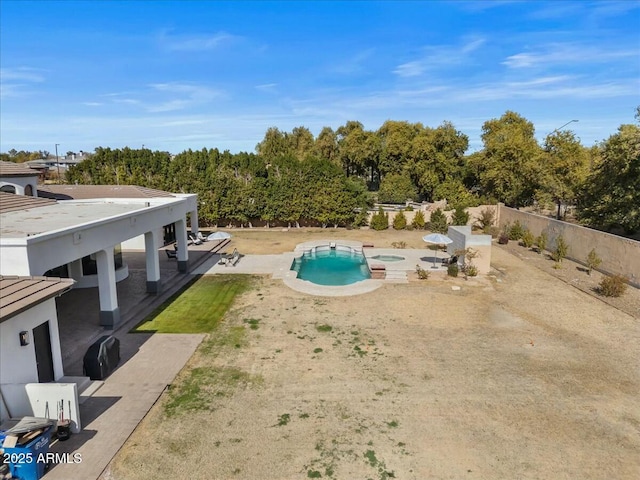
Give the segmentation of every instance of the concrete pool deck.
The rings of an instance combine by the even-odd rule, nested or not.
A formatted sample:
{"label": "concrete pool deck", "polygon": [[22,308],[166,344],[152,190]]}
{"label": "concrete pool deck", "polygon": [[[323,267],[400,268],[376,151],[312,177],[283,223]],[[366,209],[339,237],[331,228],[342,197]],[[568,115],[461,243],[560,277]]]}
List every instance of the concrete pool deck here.
{"label": "concrete pool deck", "polygon": [[[379,288],[386,283],[408,283],[407,274],[415,271],[417,265],[435,275],[446,275],[447,267],[442,265],[442,259],[448,257],[447,252],[435,252],[429,249],[402,249],[363,247],[362,242],[336,239],[326,239],[307,242],[298,244],[293,252],[288,252],[277,255],[242,255],[238,263],[234,266],[228,266],[219,263],[222,255],[216,254],[191,273],[203,275],[228,274],[256,274],[269,275],[275,279],[282,279],[284,284],[294,290],[311,295],[324,296],[345,296],[358,295],[371,292]],[[294,259],[309,250],[319,246],[328,246],[333,243],[362,252],[370,266],[377,265],[385,265],[388,278],[382,280],[370,279],[343,286],[330,286],[318,285],[308,281],[297,278],[297,273],[290,269]],[[385,261],[372,258],[379,255],[390,255],[404,257],[398,261]],[[432,268],[435,260],[436,268]]]}

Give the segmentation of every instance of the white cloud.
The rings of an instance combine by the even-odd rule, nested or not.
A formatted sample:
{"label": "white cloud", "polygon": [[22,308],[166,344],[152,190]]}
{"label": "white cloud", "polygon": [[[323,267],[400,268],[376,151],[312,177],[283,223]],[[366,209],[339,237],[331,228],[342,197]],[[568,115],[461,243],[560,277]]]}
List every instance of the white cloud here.
{"label": "white cloud", "polygon": [[561,44],[555,43],[542,46],[536,51],[518,53],[510,56],[505,59],[502,64],[510,68],[528,68],[542,66],[589,63],[603,63],[630,58],[637,58],[640,53],[638,49],[621,48],[617,49],[606,49],[594,46],[571,43]]}
{"label": "white cloud", "polygon": [[420,58],[398,65],[392,72],[401,77],[416,77],[421,75],[429,70],[450,66],[455,66],[463,63],[469,61],[471,54],[479,49],[487,41],[483,38],[477,37],[469,37],[462,45],[456,46],[445,45],[437,46],[428,46],[423,48],[424,53]]}
{"label": "white cloud", "polygon": [[0,69],[0,97],[2,99],[27,96],[32,93],[29,89],[35,84],[42,83],[46,80],[41,70],[27,67],[20,67],[16,68],[6,68]]}
{"label": "white cloud", "polygon": [[240,37],[224,32],[217,32],[217,33],[202,35],[162,35],[161,42],[167,50],[176,52],[185,51],[206,51],[216,49],[222,45],[226,44]]}

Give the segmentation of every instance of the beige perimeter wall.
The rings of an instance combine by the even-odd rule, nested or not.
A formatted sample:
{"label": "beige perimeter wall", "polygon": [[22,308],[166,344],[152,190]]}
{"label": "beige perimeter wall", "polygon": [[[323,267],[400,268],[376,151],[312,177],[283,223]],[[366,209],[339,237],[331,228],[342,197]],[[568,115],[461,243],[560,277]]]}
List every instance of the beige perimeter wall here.
{"label": "beige perimeter wall", "polygon": [[512,224],[517,220],[537,237],[545,230],[549,239],[547,249],[552,251],[555,247],[557,237],[562,235],[569,246],[568,258],[578,262],[584,264],[587,256],[591,249],[595,249],[602,262],[598,270],[610,274],[621,274],[626,276],[634,286],[640,287],[640,242],[561,221],[513,209],[500,204],[498,208],[498,224],[501,229],[507,222]]}

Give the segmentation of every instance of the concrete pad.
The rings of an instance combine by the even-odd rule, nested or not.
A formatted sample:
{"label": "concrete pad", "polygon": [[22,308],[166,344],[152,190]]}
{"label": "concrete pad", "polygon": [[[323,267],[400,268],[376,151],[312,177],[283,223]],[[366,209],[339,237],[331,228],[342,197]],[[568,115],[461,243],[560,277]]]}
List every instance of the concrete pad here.
{"label": "concrete pad", "polygon": [[81,405],[81,414],[85,424],[82,432],[73,436],[66,442],[53,441],[50,451],[60,453],[79,454],[80,461],[76,463],[64,463],[52,466],[51,470],[43,477],[47,480],[90,479],[98,478],[121,447],[163,392],[193,354],[205,335],[201,334],[125,334],[120,336],[122,357],[131,356],[110,376],[93,396]]}

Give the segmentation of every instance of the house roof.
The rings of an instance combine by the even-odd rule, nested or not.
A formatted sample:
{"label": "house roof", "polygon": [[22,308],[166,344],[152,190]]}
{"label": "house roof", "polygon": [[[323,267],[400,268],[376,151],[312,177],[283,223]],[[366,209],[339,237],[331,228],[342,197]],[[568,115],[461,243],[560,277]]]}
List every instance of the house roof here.
{"label": "house roof", "polygon": [[48,185],[39,187],[38,194],[40,197],[53,198],[58,200],[112,198],[145,198],[168,197],[174,197],[174,195],[168,192],[134,185]]}
{"label": "house roof", "polygon": [[57,203],[55,200],[43,198],[0,192],[0,213],[25,210],[52,205]]}
{"label": "house roof", "polygon": [[38,176],[38,171],[34,170],[23,164],[16,163],[14,162],[0,161],[0,177],[15,177],[34,176]]}
{"label": "house roof", "polygon": [[0,322],[3,322],[20,313],[44,301],[62,294],[71,288],[75,281],[71,279],[48,277],[29,277],[7,276],[0,276]]}

